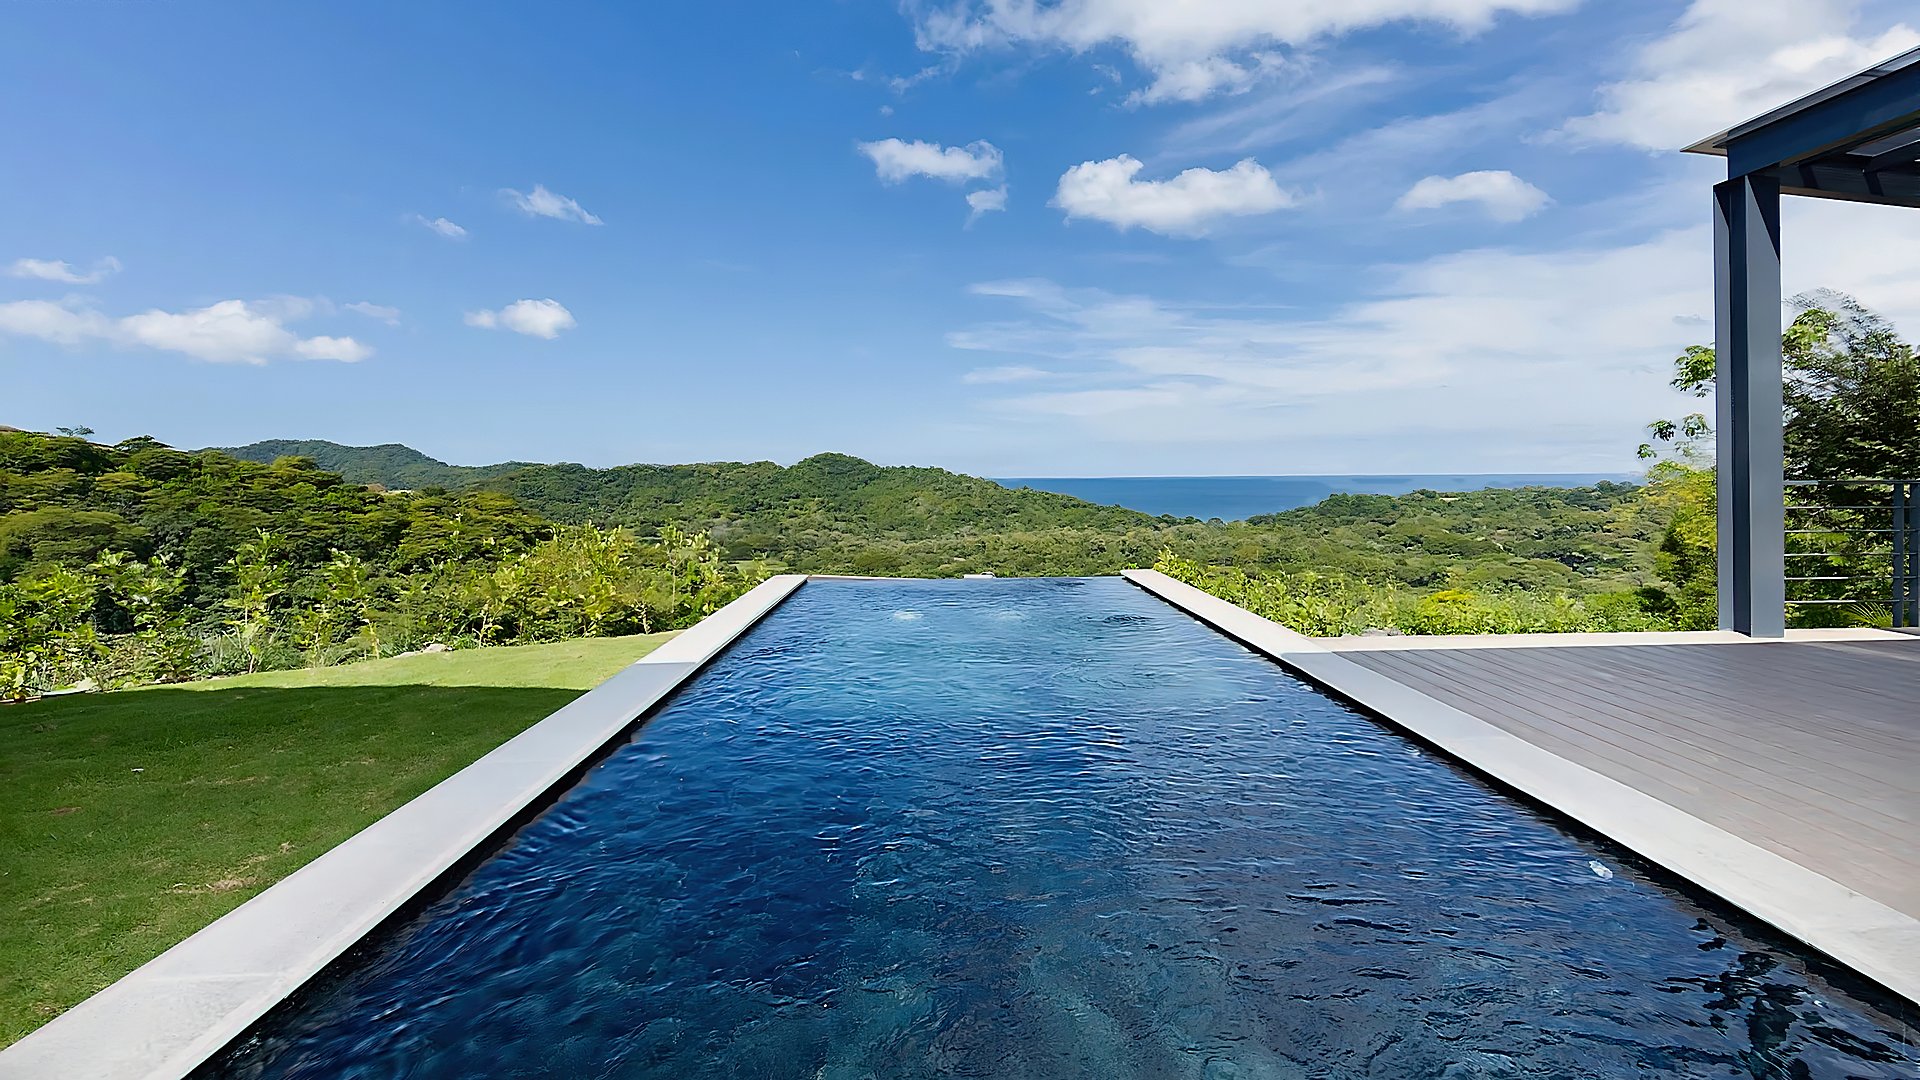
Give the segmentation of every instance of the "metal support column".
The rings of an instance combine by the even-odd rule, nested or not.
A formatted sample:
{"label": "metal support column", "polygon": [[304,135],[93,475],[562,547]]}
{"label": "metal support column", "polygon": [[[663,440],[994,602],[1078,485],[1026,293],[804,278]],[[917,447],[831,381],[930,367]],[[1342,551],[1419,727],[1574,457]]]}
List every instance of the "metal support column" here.
{"label": "metal support column", "polygon": [[1715,185],[1716,302],[1715,307],[1718,521],[1717,551],[1719,625],[1755,637],[1782,637],[1785,629],[1785,600],[1779,183],[1771,178],[1747,174]]}

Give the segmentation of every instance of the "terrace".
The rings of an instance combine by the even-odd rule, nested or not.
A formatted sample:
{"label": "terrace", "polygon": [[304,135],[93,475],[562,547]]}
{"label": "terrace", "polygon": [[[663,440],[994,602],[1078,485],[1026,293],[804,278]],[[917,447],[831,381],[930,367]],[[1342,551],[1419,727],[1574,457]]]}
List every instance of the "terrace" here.
{"label": "terrace", "polygon": [[[1719,187],[1722,631],[1689,634],[1309,639],[1153,571],[1129,571],[1130,582],[1532,803],[1546,807],[1906,1000],[1920,1003],[1920,636],[1889,630],[1786,630],[1786,528],[1781,497],[1778,198],[1783,192],[1920,207],[1920,53],[1916,51],[1696,147],[1728,155],[1731,178]],[[182,1077],[354,960],[355,949],[417,916],[551,806],[750,629],[808,584],[799,576],[772,579],[641,662],[0,1055],[0,1076]],[[1912,541],[1893,560],[1895,613],[1912,597]],[[1179,686],[1188,675],[1173,656],[1156,684]],[[1913,1051],[1912,1005],[1896,1002],[1907,1050]],[[966,582],[960,589],[1008,589],[1010,582]]]}

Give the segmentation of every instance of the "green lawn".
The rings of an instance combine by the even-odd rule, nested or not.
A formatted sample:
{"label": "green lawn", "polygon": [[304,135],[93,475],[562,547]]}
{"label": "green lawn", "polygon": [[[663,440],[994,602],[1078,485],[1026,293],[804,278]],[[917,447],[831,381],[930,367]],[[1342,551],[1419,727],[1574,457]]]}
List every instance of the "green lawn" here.
{"label": "green lawn", "polygon": [[672,635],[661,634],[392,658],[318,670],[274,672],[161,688],[56,698],[0,708],[0,952],[0,1046],[4,1046],[172,945],[640,657]]}

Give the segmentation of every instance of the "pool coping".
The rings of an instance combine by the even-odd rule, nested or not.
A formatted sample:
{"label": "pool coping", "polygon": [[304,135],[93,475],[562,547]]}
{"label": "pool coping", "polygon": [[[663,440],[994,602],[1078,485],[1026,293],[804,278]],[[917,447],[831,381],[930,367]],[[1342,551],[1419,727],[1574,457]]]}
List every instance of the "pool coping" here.
{"label": "pool coping", "polygon": [[44,1080],[55,1077],[101,1080],[177,1080],[202,1064],[452,868],[545,799],[807,581],[807,575],[789,574],[770,578],[586,693],[220,918],[0,1052],[0,1080]]}
{"label": "pool coping", "polygon": [[1312,639],[1155,570],[1126,570],[1121,576],[1150,594],[1439,749],[1478,772],[1590,828],[1706,890],[1909,1001],[1920,1003],[1920,921],[1620,782],[1558,756],[1523,739],[1343,657],[1325,641]]}

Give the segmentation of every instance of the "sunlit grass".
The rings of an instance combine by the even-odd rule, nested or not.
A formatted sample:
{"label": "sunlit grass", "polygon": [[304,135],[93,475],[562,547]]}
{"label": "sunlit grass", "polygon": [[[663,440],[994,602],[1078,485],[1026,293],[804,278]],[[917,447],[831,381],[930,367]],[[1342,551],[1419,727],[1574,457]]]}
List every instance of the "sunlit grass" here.
{"label": "sunlit grass", "polygon": [[673,635],[661,634],[399,657],[321,669],[269,672],[177,686],[49,699],[0,709],[0,933],[0,1046],[9,1043],[172,945],[644,655]]}

